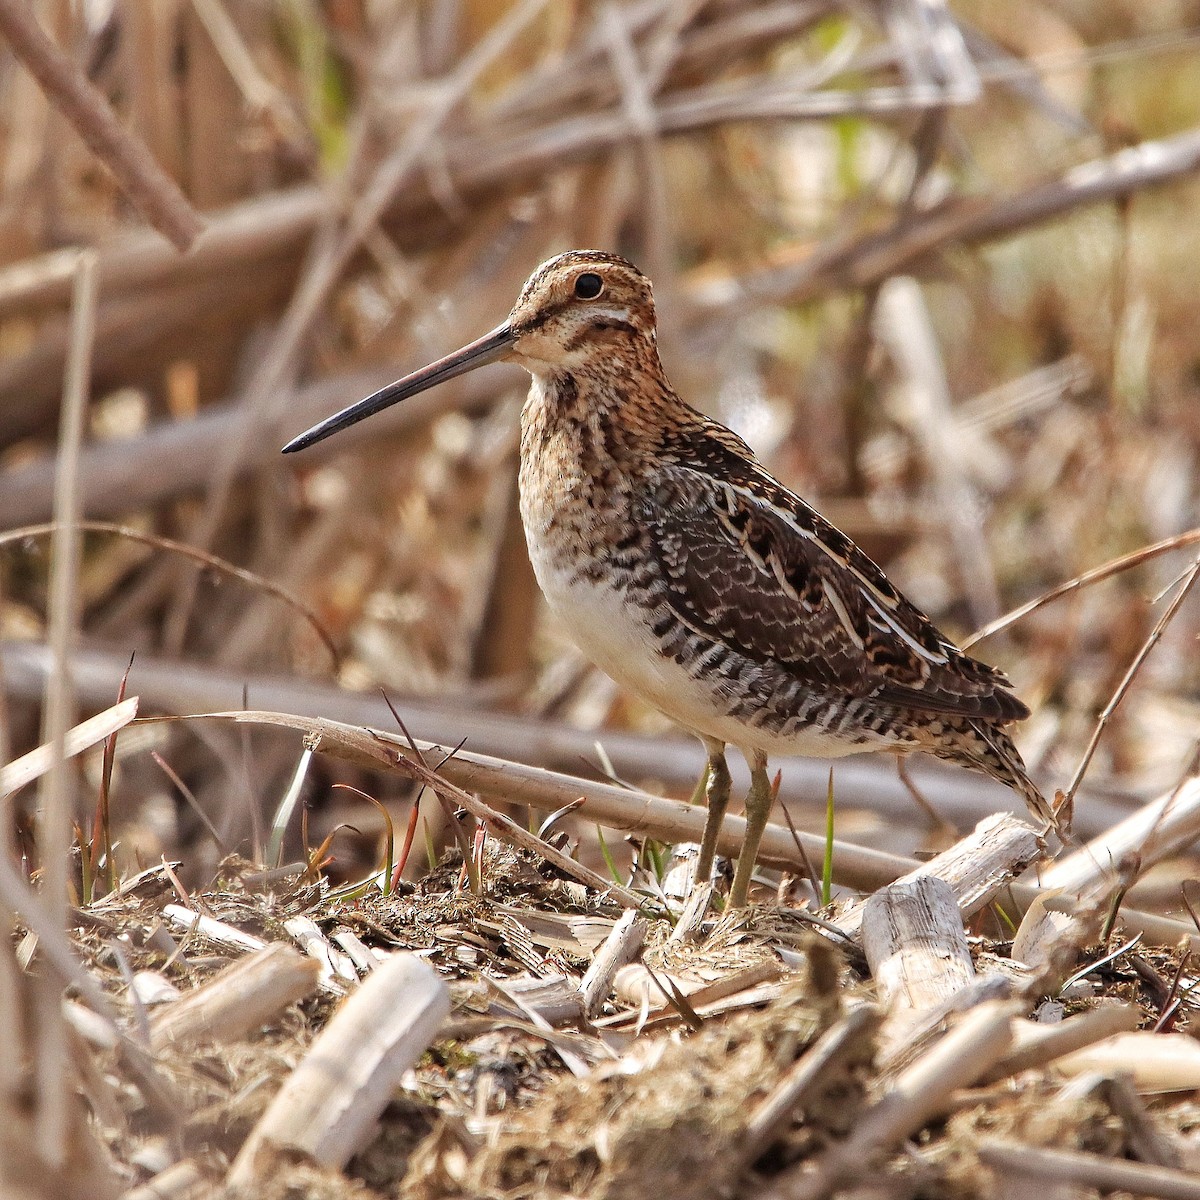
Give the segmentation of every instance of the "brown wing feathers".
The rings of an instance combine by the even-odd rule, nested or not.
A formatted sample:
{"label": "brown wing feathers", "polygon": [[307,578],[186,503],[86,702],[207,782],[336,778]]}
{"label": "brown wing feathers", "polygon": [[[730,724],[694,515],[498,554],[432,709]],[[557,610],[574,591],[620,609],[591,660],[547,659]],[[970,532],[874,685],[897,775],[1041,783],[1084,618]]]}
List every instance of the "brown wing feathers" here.
{"label": "brown wing feathers", "polygon": [[649,530],[669,587],[669,602],[679,617],[694,628],[738,648],[746,657],[783,666],[807,685],[880,700],[906,708],[1003,722],[1023,718],[1028,712],[1001,671],[969,657],[943,638],[925,615],[898,593],[867,555],[800,500],[727,445],[708,446],[708,456],[740,458],[741,471],[723,471],[723,480],[688,466],[671,466],[658,474],[654,504],[646,506],[658,527]]}

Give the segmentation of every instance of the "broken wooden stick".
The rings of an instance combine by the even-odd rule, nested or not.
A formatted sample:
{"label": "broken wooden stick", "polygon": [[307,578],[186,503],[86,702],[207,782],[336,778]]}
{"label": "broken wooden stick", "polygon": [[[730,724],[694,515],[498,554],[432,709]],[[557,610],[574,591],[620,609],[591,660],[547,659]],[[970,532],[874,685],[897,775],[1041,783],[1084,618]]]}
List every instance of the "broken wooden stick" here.
{"label": "broken wooden stick", "polygon": [[324,1166],[341,1167],[369,1140],[376,1122],[403,1076],[430,1044],[451,1009],[448,989],[435,970],[412,954],[398,953],[377,967],[340,1008],[281,1088],[244,1144],[227,1177],[227,1186],[235,1193],[248,1194],[282,1154],[298,1154]]}

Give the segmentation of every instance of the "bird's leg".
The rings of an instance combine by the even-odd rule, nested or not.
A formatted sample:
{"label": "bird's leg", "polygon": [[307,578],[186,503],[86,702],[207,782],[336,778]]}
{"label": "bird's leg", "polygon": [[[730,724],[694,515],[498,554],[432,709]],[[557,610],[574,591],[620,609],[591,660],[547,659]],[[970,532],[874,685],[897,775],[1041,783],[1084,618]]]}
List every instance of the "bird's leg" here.
{"label": "bird's leg", "polygon": [[729,907],[734,908],[746,907],[749,888],[759,847],[773,802],[773,792],[767,770],[767,757],[761,752],[755,751],[747,756],[751,771],[751,786],[745,802],[746,827],[742,850],[738,858],[734,879],[729,898]]}
{"label": "bird's leg", "polygon": [[725,743],[705,738],[704,742],[708,756],[703,779],[708,809],[701,847],[695,870],[695,880],[697,884],[707,883],[711,878],[717,842],[730,795],[731,779],[725,756]]}

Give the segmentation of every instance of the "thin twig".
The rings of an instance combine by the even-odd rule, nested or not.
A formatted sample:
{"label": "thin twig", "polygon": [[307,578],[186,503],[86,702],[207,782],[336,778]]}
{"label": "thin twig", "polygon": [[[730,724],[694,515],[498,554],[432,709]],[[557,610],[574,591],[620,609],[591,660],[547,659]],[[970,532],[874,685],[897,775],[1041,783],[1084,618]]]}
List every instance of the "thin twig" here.
{"label": "thin twig", "polygon": [[1173,550],[1200,543],[1200,527],[1163,540],[1119,557],[1087,571],[1053,588],[1032,600],[1014,609],[979,629],[961,643],[963,649],[968,649],[978,642],[1004,630],[1038,609],[1063,596],[1076,592]]}
{"label": "thin twig", "polygon": [[1177,592],[1144,642],[1100,715],[1081,760],[1064,794],[1063,807],[1069,812],[1077,790],[1111,718],[1123,700],[1142,665],[1187,597],[1200,575],[1200,557],[1196,558],[1192,566],[1182,577]]}

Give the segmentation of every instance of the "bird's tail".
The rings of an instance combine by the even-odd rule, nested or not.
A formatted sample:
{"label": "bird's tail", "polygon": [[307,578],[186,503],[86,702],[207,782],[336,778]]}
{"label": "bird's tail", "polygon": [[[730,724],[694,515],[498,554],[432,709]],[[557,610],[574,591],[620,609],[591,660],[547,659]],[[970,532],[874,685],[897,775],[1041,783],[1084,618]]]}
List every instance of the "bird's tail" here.
{"label": "bird's tail", "polygon": [[1029,777],[1020,753],[1008,733],[1000,725],[977,719],[966,719],[955,730],[959,737],[943,747],[930,747],[930,752],[939,757],[972,767],[1005,784],[1022,796],[1032,816],[1050,828],[1058,830],[1061,823],[1052,806]]}

